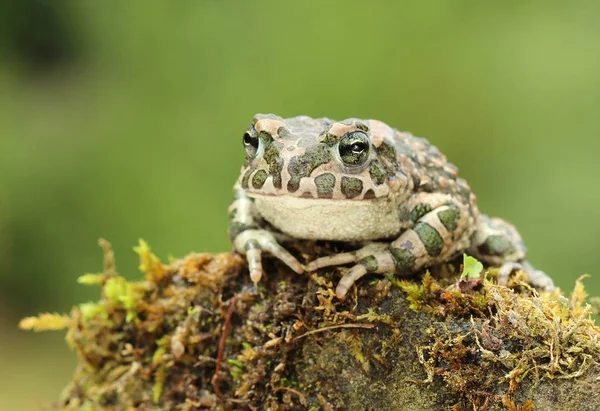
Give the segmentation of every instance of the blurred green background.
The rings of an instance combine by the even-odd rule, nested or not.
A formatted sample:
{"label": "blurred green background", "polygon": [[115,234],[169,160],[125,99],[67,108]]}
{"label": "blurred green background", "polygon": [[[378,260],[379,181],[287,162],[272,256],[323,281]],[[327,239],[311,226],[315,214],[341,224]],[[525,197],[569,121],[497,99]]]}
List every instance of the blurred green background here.
{"label": "blurred green background", "polygon": [[514,221],[526,240],[532,261],[553,276],[560,287],[570,290],[576,277],[584,273],[595,275],[586,282],[591,294],[600,294],[600,260],[598,232],[600,225],[600,2],[469,2],[463,1],[354,3],[339,1],[283,2],[152,1],[100,2],[20,0],[0,4],[0,409],[33,409],[56,398],[73,370],[75,359],[64,344],[62,333],[36,335],[16,330],[19,318],[43,311],[68,311],[72,305],[96,298],[98,292],[75,284],[79,274],[101,270],[101,252],[95,243],[102,236],[114,243],[120,271],[131,279],[138,276],[136,256],[131,249],[142,236],[160,257],[181,256],[190,251],[228,251],[226,210],[243,155],[240,138],[255,112],[274,112],[284,116],[299,115],[376,118],[429,139],[457,164],[476,192],[482,211]]}

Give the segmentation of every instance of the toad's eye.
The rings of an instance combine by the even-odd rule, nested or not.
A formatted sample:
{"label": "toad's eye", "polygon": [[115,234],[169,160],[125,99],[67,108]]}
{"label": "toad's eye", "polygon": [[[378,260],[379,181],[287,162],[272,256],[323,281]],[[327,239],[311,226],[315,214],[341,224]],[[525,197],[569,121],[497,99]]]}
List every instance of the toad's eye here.
{"label": "toad's eye", "polygon": [[243,137],[243,142],[247,155],[251,158],[255,156],[258,150],[259,144],[259,140],[257,136],[253,136],[248,132],[246,132]]}
{"label": "toad's eye", "polygon": [[369,152],[370,146],[368,137],[364,132],[356,131],[357,132],[352,132],[345,135],[341,138],[338,144],[338,149],[340,157],[346,166],[359,166],[365,163],[369,156]]}

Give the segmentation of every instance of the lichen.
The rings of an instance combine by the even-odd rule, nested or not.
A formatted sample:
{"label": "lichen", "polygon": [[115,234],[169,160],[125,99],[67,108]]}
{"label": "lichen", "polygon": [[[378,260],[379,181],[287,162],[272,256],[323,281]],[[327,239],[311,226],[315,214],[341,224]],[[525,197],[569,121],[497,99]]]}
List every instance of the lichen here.
{"label": "lichen", "polygon": [[[540,294],[527,285],[523,273],[516,274],[505,287],[496,283],[497,270],[486,269],[478,276],[479,266],[471,260],[468,276],[460,260],[445,264],[414,278],[401,280],[394,276],[367,276],[351,289],[345,301],[335,298],[334,285],[346,268],[325,269],[311,275],[298,276],[276,261],[265,260],[267,275],[257,286],[252,283],[242,259],[234,254],[193,254],[163,264],[143,241],[137,249],[145,281],[126,281],[117,271],[112,250],[107,242],[101,241],[105,256],[104,271],[79,277],[80,284],[100,287],[100,300],[76,305],[69,315],[43,314],[22,320],[21,328],[38,330],[67,329],[67,340],[77,353],[80,363],[56,406],[61,409],[275,409],[380,409],[433,410],[442,409],[465,410],[593,409],[600,406],[600,329],[594,324],[581,278],[568,298],[557,292]],[[294,250],[308,259],[324,252],[323,245],[309,243]]]}

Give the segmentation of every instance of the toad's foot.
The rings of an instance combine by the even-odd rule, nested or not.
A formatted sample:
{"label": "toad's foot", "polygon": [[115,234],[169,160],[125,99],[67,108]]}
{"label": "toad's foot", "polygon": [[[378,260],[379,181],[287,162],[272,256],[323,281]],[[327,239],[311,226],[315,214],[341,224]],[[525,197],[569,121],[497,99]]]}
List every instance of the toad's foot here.
{"label": "toad's foot", "polygon": [[256,284],[261,278],[263,273],[262,262],[262,252],[265,251],[281,261],[298,274],[302,274],[304,271],[302,266],[297,259],[278,243],[273,234],[266,230],[256,229],[248,229],[237,235],[234,241],[234,246],[237,252],[241,254],[245,254],[247,259],[251,280]]}
{"label": "toad's foot", "polygon": [[529,262],[518,263],[514,262],[504,262],[500,268],[498,274],[498,283],[502,285],[507,285],[509,277],[512,273],[519,270],[523,270],[527,276],[531,285],[543,291],[553,291],[555,288],[553,281],[547,274],[540,270],[535,269]]}
{"label": "toad's foot", "polygon": [[329,256],[318,258],[307,265],[307,271],[314,271],[323,267],[334,266],[351,263],[356,263],[342,278],[339,282],[336,288],[336,297],[343,299],[352,285],[360,278],[369,273],[378,273],[393,272],[395,268],[393,257],[389,250],[389,244],[383,243],[372,243],[358,250],[350,252],[336,254]]}

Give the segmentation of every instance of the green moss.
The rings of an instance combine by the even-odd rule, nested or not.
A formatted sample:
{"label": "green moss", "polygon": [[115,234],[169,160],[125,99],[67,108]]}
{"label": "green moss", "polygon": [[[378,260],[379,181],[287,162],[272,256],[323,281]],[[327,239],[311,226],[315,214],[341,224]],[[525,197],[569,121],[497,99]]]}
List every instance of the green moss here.
{"label": "green moss", "polygon": [[37,332],[44,331],[62,330],[72,327],[73,319],[67,315],[62,315],[54,313],[42,313],[37,316],[24,318],[20,321],[19,326],[21,329],[30,330]]}
{"label": "green moss", "polygon": [[160,399],[164,386],[167,375],[167,369],[165,365],[160,365],[155,374],[155,381],[152,387],[152,399],[154,404],[158,404],[160,401]]}
{"label": "green moss", "polygon": [[139,269],[146,275],[147,280],[155,282],[160,282],[168,272],[157,256],[152,253],[150,247],[144,240],[140,239],[139,241],[139,245],[132,249],[138,254],[140,261]]}
{"label": "green moss", "polygon": [[134,285],[128,282],[122,277],[112,277],[107,280],[103,288],[103,292],[109,302],[113,304],[117,307],[125,309],[127,313],[126,320],[128,322],[133,320],[137,315],[137,311],[138,297]]}
{"label": "green moss", "polygon": [[101,304],[96,302],[88,302],[79,304],[79,310],[82,316],[82,320],[85,322],[93,318],[97,318],[107,320],[108,318],[108,314],[105,307]]}
{"label": "green moss", "polygon": [[79,284],[88,285],[103,285],[107,277],[103,274],[105,273],[96,274],[88,273],[78,277],[77,281]]}

